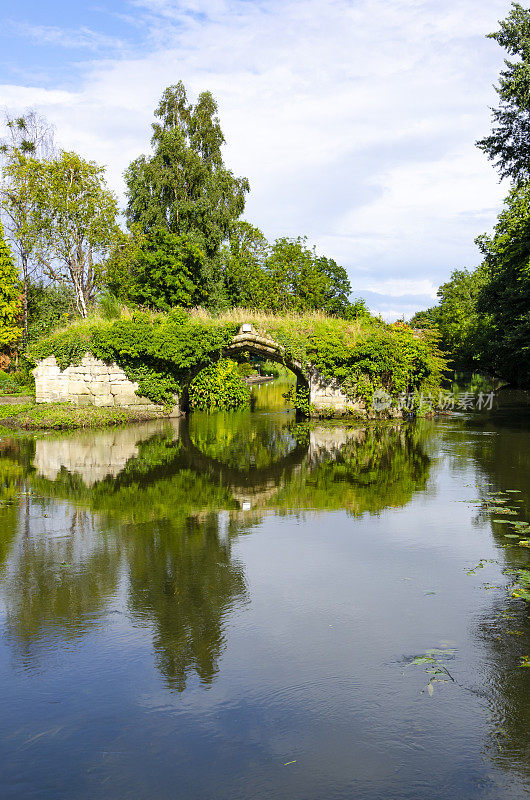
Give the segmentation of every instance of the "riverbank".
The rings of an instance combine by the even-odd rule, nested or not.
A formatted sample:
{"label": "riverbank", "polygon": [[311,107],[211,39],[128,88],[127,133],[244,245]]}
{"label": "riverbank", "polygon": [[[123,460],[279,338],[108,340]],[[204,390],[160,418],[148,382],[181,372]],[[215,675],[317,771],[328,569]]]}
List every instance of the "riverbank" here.
{"label": "riverbank", "polygon": [[28,430],[70,430],[88,428],[100,428],[152,420],[162,418],[164,414],[141,409],[129,408],[85,406],[79,406],[68,403],[35,404],[33,401],[22,403],[14,401],[0,404],[0,426],[11,429]]}

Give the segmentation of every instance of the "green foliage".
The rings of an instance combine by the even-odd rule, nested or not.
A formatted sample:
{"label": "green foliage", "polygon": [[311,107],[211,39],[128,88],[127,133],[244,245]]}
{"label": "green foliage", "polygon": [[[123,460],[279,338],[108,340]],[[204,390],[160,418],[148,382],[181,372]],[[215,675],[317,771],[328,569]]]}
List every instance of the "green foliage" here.
{"label": "green foliage", "polygon": [[178,235],[163,228],[155,228],[146,235],[136,231],[128,236],[123,233],[106,267],[106,285],[118,298],[157,310],[168,311],[175,307],[194,307],[207,299],[203,277],[206,257],[198,239],[186,234]]}
{"label": "green foliage", "polygon": [[189,400],[191,409],[207,411],[218,410],[226,411],[250,407],[250,390],[241,377],[237,363],[229,359],[223,359],[205,368],[194,378],[189,387]]}
{"label": "green foliage", "polygon": [[229,305],[247,308],[267,308],[270,301],[270,287],[268,283],[265,262],[268,255],[269,245],[265,236],[258,228],[245,221],[238,221],[233,223],[230,229],[228,244],[223,247],[221,257],[223,283]]}
{"label": "green foliage", "polygon": [[476,239],[483,256],[483,263],[473,272],[457,269],[448,281],[438,289],[439,305],[412,318],[411,325],[432,325],[440,334],[441,348],[448,353],[457,371],[480,371],[494,376],[516,387],[530,387],[530,183],[511,189],[492,235],[484,235]]}
{"label": "green foliage", "polygon": [[49,334],[53,329],[64,325],[77,315],[74,293],[70,287],[62,285],[38,283],[30,282],[28,286],[28,332],[27,336],[28,342],[35,342],[40,338]]}
{"label": "green foliage", "polygon": [[237,327],[231,324],[217,325],[200,323],[187,316],[184,311],[176,311],[166,315],[152,315],[136,311],[132,318],[105,322],[89,321],[66,328],[37,343],[30,348],[30,357],[35,361],[54,354],[62,370],[72,363],[79,363],[85,354],[90,352],[95,357],[109,363],[116,362],[123,368],[129,379],[139,383],[139,393],[157,403],[172,404],[174,394],[180,390],[190,371],[197,367],[211,363],[218,358],[222,350],[237,331]]}
{"label": "green foliage", "polygon": [[361,398],[369,409],[374,390],[382,388],[394,397],[402,393],[434,392],[438,390],[445,368],[445,362],[438,348],[438,336],[431,331],[417,336],[408,325],[400,324],[390,325],[370,319],[364,321],[363,327],[351,328],[352,323],[330,319],[314,319],[309,327],[287,318],[272,328],[271,333],[285,348],[287,354],[294,360],[304,365],[311,363],[325,378],[337,380],[347,395],[352,399]]}
{"label": "green foliage", "polygon": [[0,395],[17,395],[30,394],[34,392],[34,382],[32,376],[29,376],[20,370],[8,373],[0,370]]}
{"label": "green foliage", "polygon": [[21,392],[21,388],[11,375],[1,370],[0,371],[0,395],[9,394],[18,394]]}
{"label": "green foliage", "polygon": [[370,317],[371,315],[364,299],[360,298],[356,298],[346,306],[340,316],[346,319],[351,320],[364,317]]}
{"label": "green foliage", "polygon": [[[438,390],[445,363],[438,350],[436,337],[432,332],[419,337],[406,325],[390,325],[368,318],[349,321],[316,315],[270,317],[264,332],[281,345],[285,363],[296,362],[307,372],[310,365],[326,378],[337,380],[351,398],[362,397],[369,408],[374,390],[382,388],[395,396],[403,392],[434,392]],[[238,330],[239,324],[219,318],[190,316],[184,310],[177,310],[166,315],[137,312],[130,318],[106,322],[88,320],[52,334],[30,348],[30,357],[35,361],[54,354],[62,370],[72,363],[78,363],[87,352],[108,363],[116,362],[123,368],[130,379],[139,383],[139,393],[158,403],[172,404],[173,394],[183,389],[191,372],[218,361],[224,349]]]}
{"label": "green foliage", "polygon": [[3,228],[0,222],[0,348],[12,346],[20,339],[22,332],[20,322],[22,309],[21,298],[21,286],[18,273],[12,255],[3,235]]}
{"label": "green foliage", "polygon": [[260,364],[259,369],[260,374],[264,376],[269,376],[275,378],[279,378],[283,373],[287,374],[285,368],[281,367],[276,362],[266,361]]}
{"label": "green foliage", "polygon": [[515,386],[524,387],[530,386],[530,183],[511,190],[491,237],[482,235],[477,241],[484,256],[483,267],[485,278],[477,302],[477,308],[488,331],[488,342],[484,357],[493,372]]}
{"label": "green foliage", "polygon": [[351,287],[346,271],[332,259],[317,256],[314,249],[308,249],[305,237],[292,238],[279,238],[271,246],[259,229],[242,220],[232,225],[228,245],[222,250],[222,272],[227,300],[230,305],[286,313],[319,310],[332,315],[355,317],[361,310],[359,305],[352,307],[348,299]]}
{"label": "green foliage", "polygon": [[304,416],[309,417],[313,409],[310,402],[310,393],[308,388],[295,386],[291,386],[282,394],[286,402],[294,407],[298,412]]}
{"label": "green foliage", "polygon": [[35,257],[43,267],[48,278],[73,290],[78,311],[85,318],[101,282],[102,265],[118,235],[116,217],[118,212],[116,198],[107,188],[104,178],[104,169],[72,152],[62,152],[57,158],[35,163],[37,204],[33,225],[36,229]]}
{"label": "green foliage", "polygon": [[184,235],[199,238],[208,259],[215,259],[222,241],[227,237],[231,225],[242,213],[249,186],[246,178],[237,178],[223,165],[222,146],[225,142],[217,113],[217,105],[210,92],[202,92],[195,105],[188,102],[185,86],[180,82],[165,89],[155,115],[160,120],[153,124],[152,155],[139,157],[131,163],[125,175],[128,196],[127,217],[129,226],[137,224],[145,234],[162,227],[178,236]]}
{"label": "green foliage", "polygon": [[506,18],[500,22],[500,30],[488,36],[493,39],[515,60],[504,60],[505,67],[500,76],[499,85],[496,90],[500,100],[499,108],[492,110],[492,134],[477,142],[477,146],[485,152],[498,169],[502,178],[508,177],[518,182],[530,179],[530,9],[525,9],[518,3],[513,3],[510,12]]}
{"label": "green foliage", "polygon": [[455,270],[451,275],[451,279],[438,288],[439,305],[414,315],[410,322],[411,327],[423,329],[434,328],[440,333],[440,348],[450,356],[452,367],[459,372],[471,372],[484,364],[483,352],[487,342],[488,331],[485,326],[485,319],[477,312],[477,300],[485,280],[484,268],[479,268],[473,272],[466,270]]}

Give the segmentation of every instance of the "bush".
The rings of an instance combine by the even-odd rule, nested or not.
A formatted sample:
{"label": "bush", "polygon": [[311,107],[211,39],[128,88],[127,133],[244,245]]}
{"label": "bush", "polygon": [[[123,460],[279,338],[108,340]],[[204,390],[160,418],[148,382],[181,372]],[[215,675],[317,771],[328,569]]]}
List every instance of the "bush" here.
{"label": "bush", "polygon": [[74,317],[78,316],[75,306],[74,294],[68,287],[60,285],[46,285],[42,283],[30,283],[28,290],[28,342],[35,342],[40,338],[47,335],[56,327],[64,325]]}
{"label": "bush", "polygon": [[250,407],[250,390],[240,376],[237,363],[229,359],[223,359],[202,370],[195,378],[189,386],[189,400],[191,409],[206,411],[219,410],[234,410]]}

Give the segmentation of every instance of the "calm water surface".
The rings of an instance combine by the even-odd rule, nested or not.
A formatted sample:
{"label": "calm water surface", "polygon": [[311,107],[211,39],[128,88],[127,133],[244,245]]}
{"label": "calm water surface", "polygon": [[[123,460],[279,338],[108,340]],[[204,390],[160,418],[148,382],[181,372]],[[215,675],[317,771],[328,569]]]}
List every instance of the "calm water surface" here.
{"label": "calm water surface", "polygon": [[[487,493],[519,489],[504,496],[518,513],[509,519],[530,521],[530,404],[518,397],[497,412],[407,425],[297,425],[292,413],[282,410],[274,387],[260,387],[255,413],[203,416],[94,433],[0,437],[0,797],[47,800],[280,799],[284,800],[519,799],[530,794],[529,670],[518,666],[530,650],[530,626],[525,602],[510,598],[508,569],[529,566],[530,552],[511,537],[512,527],[480,506]],[[430,649],[451,675],[427,689],[429,664],[410,663]]]}

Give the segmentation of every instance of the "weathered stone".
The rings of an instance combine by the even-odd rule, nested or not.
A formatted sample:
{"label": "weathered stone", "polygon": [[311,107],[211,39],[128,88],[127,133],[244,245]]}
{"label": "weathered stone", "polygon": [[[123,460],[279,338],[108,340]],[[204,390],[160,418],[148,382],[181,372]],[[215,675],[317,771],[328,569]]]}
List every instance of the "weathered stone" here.
{"label": "weathered stone", "polygon": [[106,395],[110,394],[110,385],[108,381],[92,380],[89,385],[90,393],[94,395]]}
{"label": "weathered stone", "polygon": [[80,395],[89,394],[89,390],[85,382],[80,380],[69,380],[66,386],[66,391],[68,395]]}
{"label": "weathered stone", "polygon": [[93,395],[93,403],[95,406],[102,407],[114,406],[114,397],[110,393],[103,395]]}

